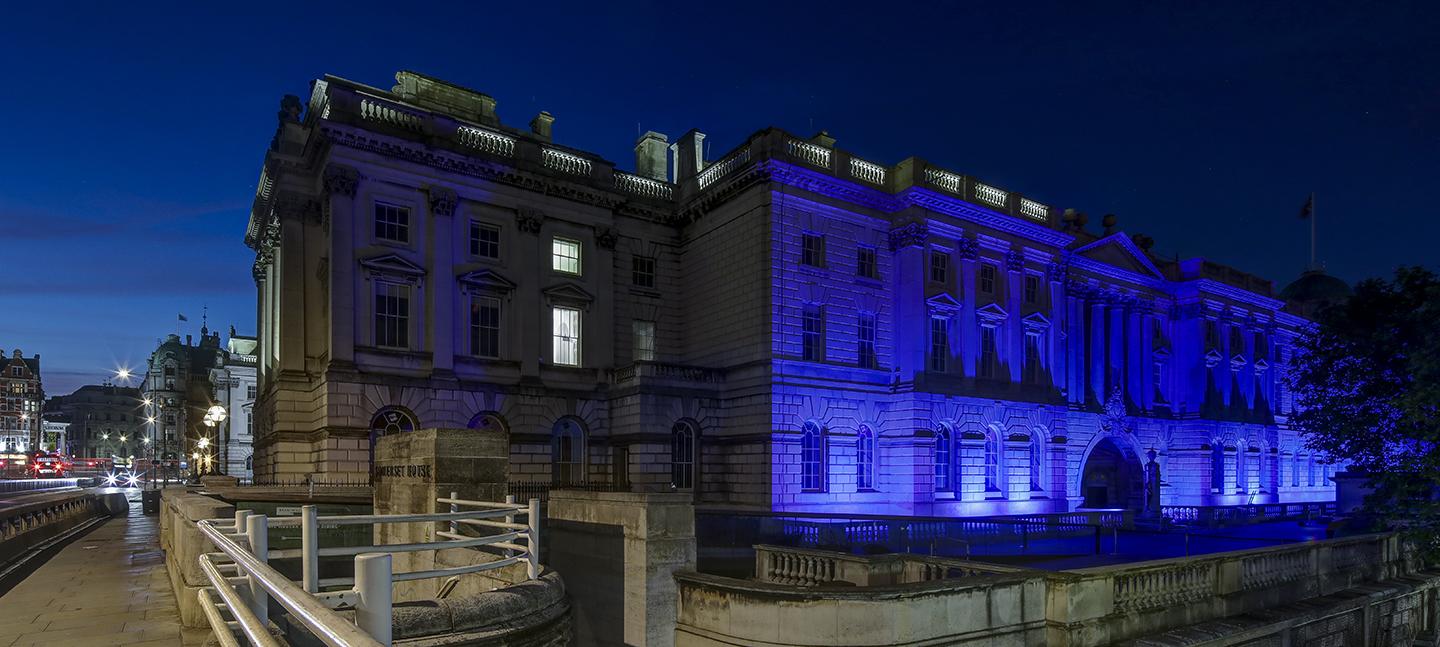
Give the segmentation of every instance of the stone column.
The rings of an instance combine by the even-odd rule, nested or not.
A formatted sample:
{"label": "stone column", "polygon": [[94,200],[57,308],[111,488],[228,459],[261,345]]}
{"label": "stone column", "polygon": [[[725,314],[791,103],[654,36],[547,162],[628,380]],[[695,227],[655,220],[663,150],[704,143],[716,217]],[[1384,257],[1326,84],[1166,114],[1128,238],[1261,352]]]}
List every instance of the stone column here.
{"label": "stone column", "polygon": [[1104,402],[1116,387],[1124,388],[1125,347],[1126,339],[1124,332],[1125,309],[1117,296],[1110,305],[1107,311],[1109,318],[1106,333],[1106,346],[1107,347],[1105,397],[1100,400]]}
{"label": "stone column", "polygon": [[355,198],[360,180],[358,172],[352,167],[330,164],[324,170],[323,185],[329,200],[329,211],[326,217],[329,227],[328,301],[329,325],[328,351],[331,364],[346,367],[353,366],[355,338],[355,267],[354,250],[359,246],[353,236],[361,217]]}
{"label": "stone column", "polygon": [[[512,303],[520,316],[509,320],[519,324],[517,334],[511,336],[517,343],[522,376],[539,377],[539,359],[549,355],[549,350],[543,346],[548,342],[551,323],[549,313],[545,311],[541,291],[541,282],[530,281],[522,283],[517,289]],[[521,276],[545,277],[550,275],[550,255],[545,237],[540,235],[544,217],[542,213],[536,210],[522,207],[517,214],[516,258],[530,257],[532,266],[527,273],[522,270]]]}
{"label": "stone column", "polygon": [[957,240],[957,251],[956,256],[960,259],[957,280],[964,306],[963,311],[956,319],[955,332],[959,342],[961,362],[964,376],[974,378],[977,374],[979,353],[978,346],[979,332],[976,308],[978,241],[974,238],[962,238]]}
{"label": "stone column", "polygon": [[430,262],[429,275],[424,287],[431,316],[427,318],[425,347],[431,351],[434,373],[439,377],[450,377],[453,371],[457,335],[456,292],[453,263],[458,230],[453,217],[459,199],[454,190],[440,186],[430,186],[428,190],[428,202],[432,215],[427,232]]}
{"label": "stone column", "polygon": [[1125,350],[1125,387],[1128,401],[1142,407],[1146,397],[1142,387],[1142,366],[1141,361],[1144,354],[1141,311],[1144,301],[1131,301],[1125,309],[1124,319],[1123,346]]}
{"label": "stone column", "polygon": [[1009,379],[1013,384],[1022,382],[1024,331],[1022,311],[1024,275],[1024,257],[1022,252],[1013,249],[1006,254],[1006,281],[1007,285],[1005,307],[1008,313],[1004,327],[1003,342],[999,343],[1003,351],[1001,358],[1009,368]]}
{"label": "stone column", "polygon": [[895,307],[894,322],[895,365],[904,381],[912,380],[915,374],[926,370],[926,351],[929,340],[929,318],[925,297],[926,271],[925,244],[929,234],[928,225],[923,222],[911,222],[892,229],[889,233],[889,244],[893,255],[892,274]]}
{"label": "stone column", "polygon": [[1108,360],[1106,338],[1107,307],[1103,298],[1092,299],[1090,306],[1091,312],[1090,326],[1091,330],[1091,344],[1089,364],[1090,378],[1090,392],[1096,402],[1103,403],[1108,398],[1106,377]]}
{"label": "stone column", "polygon": [[546,562],[564,577],[573,605],[576,646],[668,647],[674,644],[678,592],[673,578],[674,572],[695,569],[696,550],[694,510],[689,493],[633,493],[557,490],[551,492],[546,523]]}

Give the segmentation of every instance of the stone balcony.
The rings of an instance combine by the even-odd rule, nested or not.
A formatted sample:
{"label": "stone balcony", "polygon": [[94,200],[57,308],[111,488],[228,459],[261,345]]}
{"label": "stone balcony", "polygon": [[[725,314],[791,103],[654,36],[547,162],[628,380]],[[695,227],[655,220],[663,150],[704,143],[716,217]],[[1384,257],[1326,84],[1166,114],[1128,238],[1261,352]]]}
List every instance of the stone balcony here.
{"label": "stone balcony", "polygon": [[614,388],[663,385],[695,386],[700,385],[718,385],[725,381],[725,371],[704,367],[648,361],[639,361],[630,365],[608,370],[608,381]]}

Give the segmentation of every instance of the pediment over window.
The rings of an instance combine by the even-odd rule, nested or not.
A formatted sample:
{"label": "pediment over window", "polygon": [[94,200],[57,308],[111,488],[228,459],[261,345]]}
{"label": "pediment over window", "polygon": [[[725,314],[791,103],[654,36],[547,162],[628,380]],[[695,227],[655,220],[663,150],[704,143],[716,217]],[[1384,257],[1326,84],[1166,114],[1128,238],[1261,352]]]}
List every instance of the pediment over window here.
{"label": "pediment over window", "polygon": [[546,288],[543,291],[548,303],[555,305],[587,306],[594,301],[593,295],[573,283],[564,283]]}
{"label": "pediment over window", "polygon": [[1118,232],[1077,249],[1073,252],[1079,256],[1138,274],[1164,278],[1163,275],[1143,251],[1131,241],[1130,237],[1122,232]]}
{"label": "pediment over window", "polygon": [[1255,362],[1255,369],[1257,373],[1261,373],[1269,368],[1269,363],[1264,359],[1260,359]]}
{"label": "pediment over window", "polygon": [[953,315],[959,312],[963,309],[963,304],[948,293],[942,292],[928,298],[926,302],[931,311],[936,313],[948,315]]}
{"label": "pediment over window", "polygon": [[376,274],[395,277],[406,277],[418,279],[426,274],[426,269],[394,254],[385,255],[359,260],[360,265],[371,273]]}
{"label": "pediment over window", "polygon": [[1240,371],[1247,363],[1246,359],[1241,355],[1236,355],[1231,358],[1230,363],[1232,371]]}
{"label": "pediment over window", "polygon": [[1153,355],[1156,360],[1165,360],[1169,358],[1171,354],[1168,348],[1164,347],[1159,347],[1154,350]]}
{"label": "pediment over window", "polygon": [[996,326],[1002,323],[1008,317],[1008,313],[997,304],[991,303],[977,309],[976,313],[982,325],[991,326]]}
{"label": "pediment over window", "polygon": [[476,271],[468,272],[457,277],[457,281],[463,286],[473,289],[497,292],[509,292],[515,289],[516,284],[497,272],[489,269],[484,269]]}
{"label": "pediment over window", "polygon": [[1211,349],[1205,355],[1206,364],[1207,368],[1212,368],[1220,363],[1224,358],[1218,351]]}
{"label": "pediment over window", "polygon": [[1050,328],[1051,322],[1039,312],[1036,312],[1024,317],[1022,323],[1026,331],[1033,332],[1042,332]]}

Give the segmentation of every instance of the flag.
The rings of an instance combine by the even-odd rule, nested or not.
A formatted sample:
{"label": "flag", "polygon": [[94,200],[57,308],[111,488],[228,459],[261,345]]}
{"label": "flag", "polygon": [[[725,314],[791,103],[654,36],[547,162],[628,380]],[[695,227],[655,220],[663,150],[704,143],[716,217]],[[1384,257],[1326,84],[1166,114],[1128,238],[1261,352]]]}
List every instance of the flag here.
{"label": "flag", "polygon": [[1302,208],[1299,214],[1299,219],[1307,219],[1313,216],[1314,208],[1314,196],[1312,193]]}
{"label": "flag", "polygon": [[178,315],[178,320],[181,321],[188,321],[188,319],[185,315],[181,314]]}

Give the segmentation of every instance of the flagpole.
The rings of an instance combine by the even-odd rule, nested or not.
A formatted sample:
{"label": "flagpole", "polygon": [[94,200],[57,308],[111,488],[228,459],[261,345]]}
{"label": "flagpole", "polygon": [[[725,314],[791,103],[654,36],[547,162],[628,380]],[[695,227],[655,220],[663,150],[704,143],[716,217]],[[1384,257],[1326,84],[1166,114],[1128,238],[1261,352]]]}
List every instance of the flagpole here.
{"label": "flagpole", "polygon": [[1311,224],[1310,239],[1310,269],[1317,269],[1316,264],[1316,225],[1315,202],[1315,195],[1313,191],[1310,197],[1310,215],[1309,219]]}

